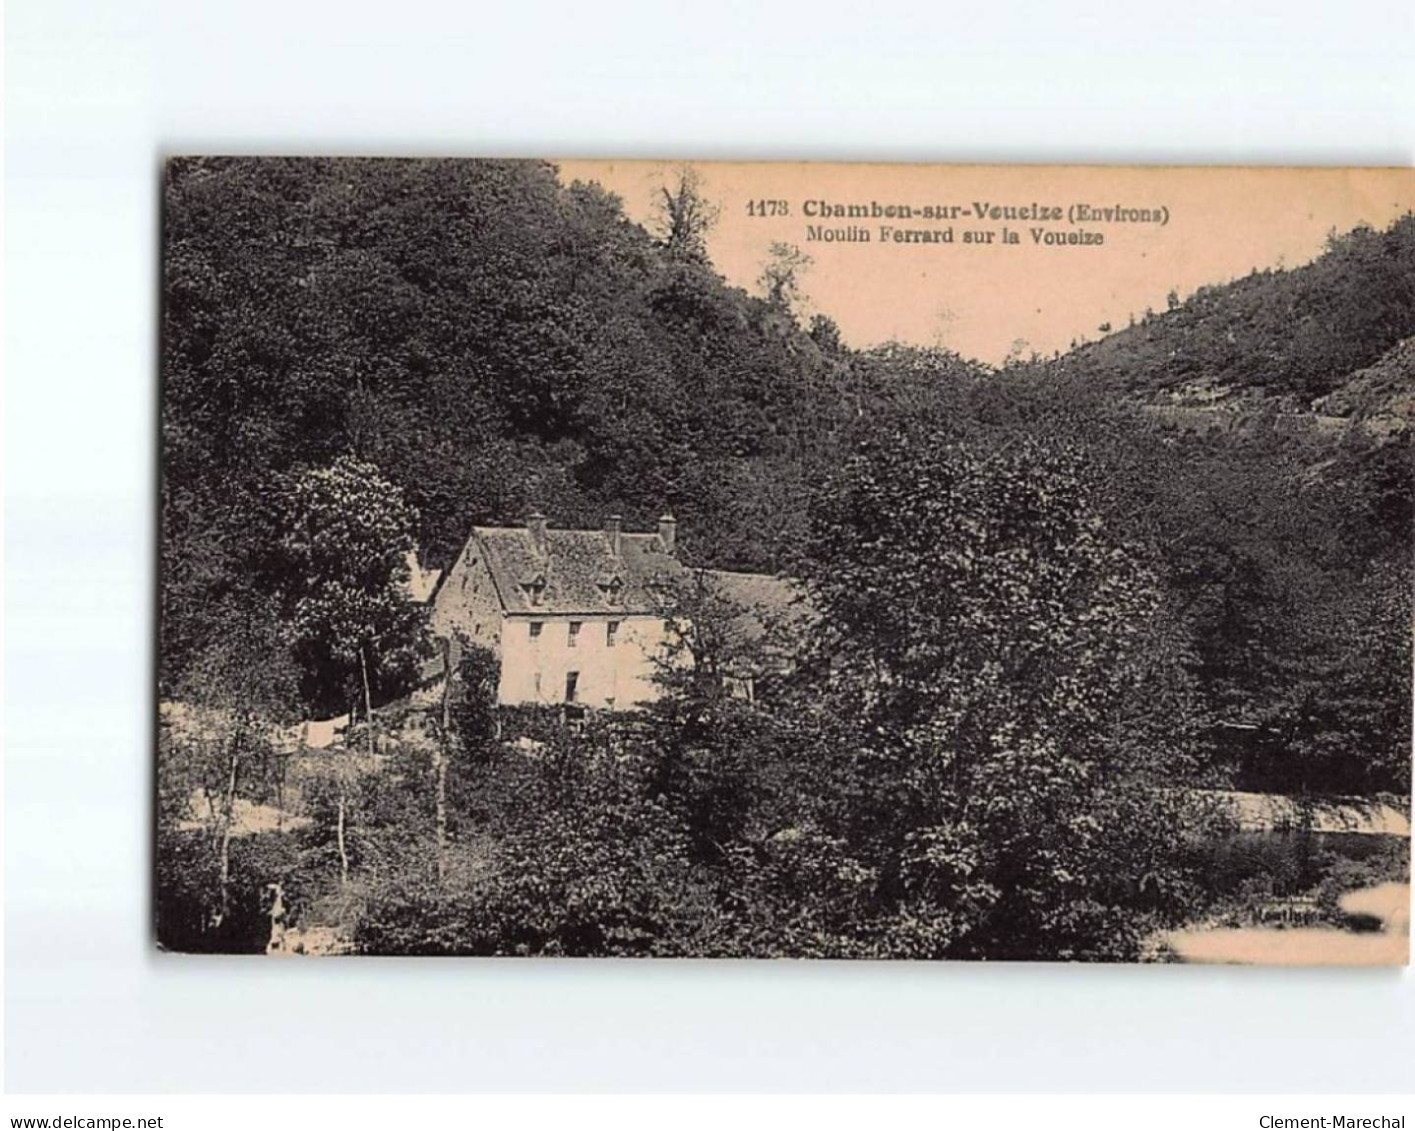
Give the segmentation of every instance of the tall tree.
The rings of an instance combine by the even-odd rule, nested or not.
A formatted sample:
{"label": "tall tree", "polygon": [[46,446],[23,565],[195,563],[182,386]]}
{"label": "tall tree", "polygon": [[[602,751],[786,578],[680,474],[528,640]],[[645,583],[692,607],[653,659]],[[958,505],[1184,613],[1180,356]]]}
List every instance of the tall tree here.
{"label": "tall tree", "polygon": [[656,233],[671,259],[707,263],[706,236],[720,218],[720,208],[703,195],[700,176],[690,165],[677,170],[675,184],[661,186],[655,202]]}
{"label": "tall tree", "polygon": [[793,315],[803,296],[801,281],[802,276],[813,263],[812,257],[793,244],[776,240],[771,244],[758,281],[758,285],[769,305],[776,310]]}
{"label": "tall tree", "polygon": [[375,465],[344,455],[327,466],[310,470],[293,479],[284,503],[284,591],[293,618],[297,652],[305,663],[307,695],[314,705],[350,707],[361,702],[372,751],[374,693],[392,694],[408,686],[426,649],[424,611],[409,600],[407,555],[413,550],[414,514],[397,488],[385,480]]}
{"label": "tall tree", "polygon": [[829,709],[843,721],[836,769],[842,799],[834,827],[879,876],[890,946],[921,955],[1050,958],[1120,956],[1136,948],[1148,910],[1175,912],[1184,879],[1176,869],[1180,814],[1156,787],[1169,779],[1168,750],[1120,740],[1152,679],[1148,642],[1161,606],[1156,572],[1143,553],[1110,537],[1078,452],[1018,440],[1000,450],[934,443],[925,435],[895,435],[872,442],[823,487],[813,506],[811,578],[821,614],[819,648]]}

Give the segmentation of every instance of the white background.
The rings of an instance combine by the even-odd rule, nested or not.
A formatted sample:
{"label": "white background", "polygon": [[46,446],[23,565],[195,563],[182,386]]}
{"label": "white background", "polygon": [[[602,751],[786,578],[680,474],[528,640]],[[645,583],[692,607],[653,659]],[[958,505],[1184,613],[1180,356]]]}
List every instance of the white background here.
{"label": "white background", "polygon": [[184,151],[416,153],[477,155],[1409,164],[1415,147],[1415,6],[1405,0],[1131,3],[676,4],[399,2],[11,0],[6,25],[5,574],[5,1064],[10,1091],[455,1091],[481,1089],[1393,1090],[1415,1088],[1415,981],[1406,973],[1137,968],[390,960],[290,962],[157,956],[148,939],[158,181],[160,156]]}

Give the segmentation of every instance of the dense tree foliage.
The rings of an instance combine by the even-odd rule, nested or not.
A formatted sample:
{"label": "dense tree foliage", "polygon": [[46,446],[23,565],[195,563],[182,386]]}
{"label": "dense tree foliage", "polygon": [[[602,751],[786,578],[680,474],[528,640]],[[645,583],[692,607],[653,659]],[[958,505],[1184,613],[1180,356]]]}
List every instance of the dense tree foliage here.
{"label": "dense tree foliage", "polygon": [[1172,912],[1180,901],[1180,814],[1155,801],[1160,786],[1192,778],[1189,754],[1166,721],[1153,720],[1154,688],[1179,677],[1156,667],[1175,660],[1175,651],[1152,646],[1165,633],[1158,572],[1141,550],[1118,541],[1097,504],[1080,452],[1023,441],[988,452],[903,433],[870,444],[824,487],[813,510],[810,574],[820,611],[824,693],[833,717],[851,722],[829,746],[849,785],[830,830],[858,850],[886,896],[901,904],[888,928],[892,945],[923,956],[1095,957],[1098,945],[1124,952],[1137,903]]}
{"label": "dense tree foliage", "polygon": [[1304,405],[1343,386],[1354,372],[1372,364],[1403,339],[1415,336],[1415,216],[1407,215],[1383,232],[1364,227],[1329,239],[1326,254],[1301,268],[1258,271],[1236,282],[1202,288],[1187,300],[1069,355],[1061,368],[1136,391],[1168,390],[1192,383],[1290,396]]}
{"label": "dense tree foliage", "polygon": [[409,600],[407,554],[413,550],[413,514],[397,489],[382,478],[376,467],[344,455],[327,467],[310,469],[292,481],[283,501],[280,588],[293,629],[295,651],[304,664],[306,701],[327,713],[361,702],[368,717],[375,690],[383,697],[412,686],[424,650],[423,611]]}

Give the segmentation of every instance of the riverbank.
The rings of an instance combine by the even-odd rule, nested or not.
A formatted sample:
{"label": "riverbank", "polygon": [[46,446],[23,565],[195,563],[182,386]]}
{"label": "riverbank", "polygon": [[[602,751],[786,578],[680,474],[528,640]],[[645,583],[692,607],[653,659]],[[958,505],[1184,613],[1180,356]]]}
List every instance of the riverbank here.
{"label": "riverbank", "polygon": [[[1410,963],[1410,885],[1387,883],[1346,893],[1339,901],[1352,926],[1249,926],[1243,927],[1199,926],[1165,933],[1161,941],[1161,950],[1183,963],[1308,966],[1401,966]],[[1358,930],[1360,923],[1379,923],[1379,930]]]}

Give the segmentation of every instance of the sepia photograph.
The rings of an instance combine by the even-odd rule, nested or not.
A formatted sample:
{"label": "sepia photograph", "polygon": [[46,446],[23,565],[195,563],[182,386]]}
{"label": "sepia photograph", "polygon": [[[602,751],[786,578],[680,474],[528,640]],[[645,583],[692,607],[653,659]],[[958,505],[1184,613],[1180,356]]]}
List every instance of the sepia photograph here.
{"label": "sepia photograph", "polygon": [[754,958],[1397,966],[1409,963],[1415,351],[1415,174],[1408,170],[176,156],[162,165],[153,944],[165,953],[291,956]]}

